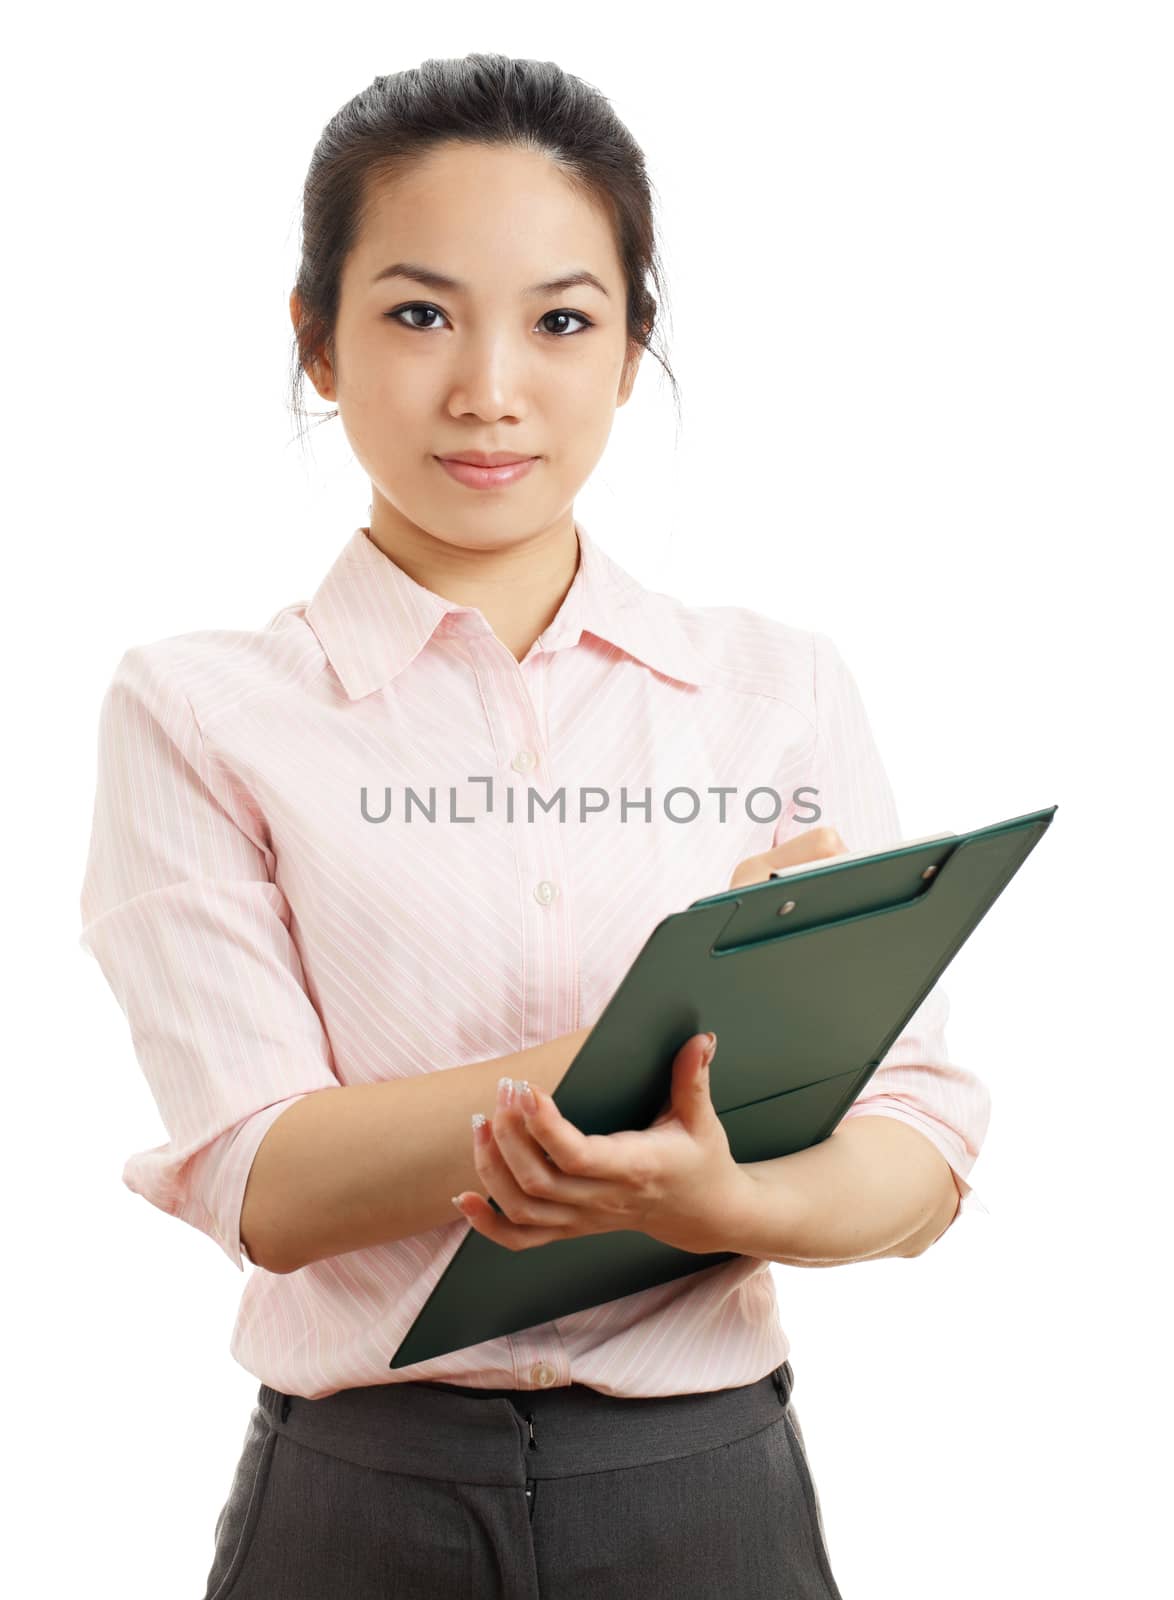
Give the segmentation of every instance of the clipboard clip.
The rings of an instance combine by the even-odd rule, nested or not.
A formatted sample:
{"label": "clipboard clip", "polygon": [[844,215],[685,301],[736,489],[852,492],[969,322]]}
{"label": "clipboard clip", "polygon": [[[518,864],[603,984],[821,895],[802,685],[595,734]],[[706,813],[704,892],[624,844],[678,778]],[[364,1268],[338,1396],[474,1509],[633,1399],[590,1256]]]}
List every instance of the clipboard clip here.
{"label": "clipboard clip", "polygon": [[[727,898],[728,915],[710,945],[710,956],[726,957],[840,921],[912,904],[929,893],[938,874],[957,849],[957,835],[944,835],[906,844],[890,852],[858,851],[794,864],[770,871],[768,878],[746,886],[732,906]],[[805,874],[812,875],[806,883],[797,883],[795,893],[777,900],[780,887]]]}

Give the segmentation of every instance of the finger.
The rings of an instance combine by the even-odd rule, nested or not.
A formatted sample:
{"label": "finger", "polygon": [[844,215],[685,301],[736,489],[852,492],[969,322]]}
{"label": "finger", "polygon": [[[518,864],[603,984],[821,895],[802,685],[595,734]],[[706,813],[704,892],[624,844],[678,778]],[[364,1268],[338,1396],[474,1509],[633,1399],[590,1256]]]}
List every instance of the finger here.
{"label": "finger", "polygon": [[[655,1158],[648,1148],[648,1133],[623,1131],[607,1136],[585,1136],[563,1117],[551,1098],[535,1086],[533,1092],[537,1105],[536,1112],[499,1112],[491,1128],[490,1163],[494,1160],[493,1144],[505,1166],[482,1175],[491,1195],[513,1221],[573,1226],[575,1233],[622,1227],[645,1210]],[[510,1128],[519,1122],[538,1153],[536,1174],[524,1178],[508,1163]],[[554,1166],[541,1159],[543,1149],[553,1157]],[[590,1217],[597,1227],[587,1228],[586,1219]]]}
{"label": "finger", "polygon": [[769,880],[772,871],[783,867],[826,859],[847,852],[847,848],[837,830],[828,825],[808,829],[781,845],[746,859],[738,864],[730,880],[730,888],[734,889]]}
{"label": "finger", "polygon": [[565,1200],[578,1209],[580,1222],[584,1213],[592,1213],[603,1228],[635,1227],[657,1191],[664,1158],[662,1139],[647,1129],[585,1134],[565,1118],[548,1094],[534,1087],[535,1111],[525,1115],[526,1129],[536,1143],[552,1155],[557,1182],[549,1191],[556,1200]]}
{"label": "finger", "polygon": [[533,1247],[568,1237],[567,1229],[541,1228],[516,1224],[499,1215],[483,1197],[465,1191],[453,1200],[474,1229],[504,1247],[514,1251]]}
{"label": "finger", "polygon": [[514,1081],[502,1077],[498,1086],[498,1096],[493,1120],[495,1140],[513,1175],[522,1189],[539,1197],[550,1197],[550,1179],[557,1171],[557,1164],[531,1128],[521,1091],[531,1088],[524,1080]]}
{"label": "finger", "polygon": [[509,1220],[531,1226],[565,1227],[575,1219],[575,1195],[581,1204],[590,1200],[589,1186],[562,1176],[523,1126],[517,1106],[501,1106],[481,1130],[483,1138],[474,1137],[474,1161],[481,1182]]}
{"label": "finger", "polygon": [[533,1113],[522,1112],[522,1124],[535,1145],[550,1157],[558,1180],[557,1196],[571,1203],[604,1211],[622,1211],[629,1208],[633,1189],[642,1186],[647,1159],[644,1132],[622,1131],[608,1135],[585,1135],[562,1115],[552,1098],[536,1086],[530,1086],[537,1105]]}
{"label": "finger", "polygon": [[609,1171],[623,1172],[619,1160],[601,1163],[600,1154],[606,1155],[608,1139],[584,1135],[564,1118],[552,1098],[534,1085],[528,1086],[536,1108],[529,1112],[520,1093],[515,1093],[507,1105],[500,1101],[494,1119],[495,1137],[518,1183],[524,1192],[581,1206],[591,1206],[600,1195],[599,1181],[608,1181]]}
{"label": "finger", "polygon": [[[691,1052],[698,1064],[708,1048],[708,1032],[701,1032],[690,1037],[680,1048],[674,1058],[674,1066],[687,1052]],[[674,1095],[671,1091],[669,1097],[661,1108],[653,1122],[648,1126],[656,1127],[674,1111]]]}
{"label": "finger", "polygon": [[822,859],[847,851],[847,847],[836,829],[828,825],[806,829],[803,833],[764,853],[764,858],[772,869],[789,865]]}

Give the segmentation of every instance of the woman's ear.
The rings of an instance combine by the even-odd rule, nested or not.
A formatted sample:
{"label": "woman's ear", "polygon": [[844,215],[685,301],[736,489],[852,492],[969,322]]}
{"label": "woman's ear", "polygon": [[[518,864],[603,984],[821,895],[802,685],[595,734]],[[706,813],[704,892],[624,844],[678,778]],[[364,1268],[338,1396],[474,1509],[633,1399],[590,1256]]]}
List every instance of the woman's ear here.
{"label": "woman's ear", "polygon": [[617,407],[624,405],[630,397],[633,390],[639,366],[644,353],[644,347],[635,341],[629,341],[628,352],[622,371],[617,397]]}
{"label": "woman's ear", "polygon": [[[337,398],[333,372],[328,358],[323,353],[302,364],[303,368],[321,399],[335,402]],[[289,307],[292,324],[296,335],[302,325],[302,303],[296,287],[290,294]]]}

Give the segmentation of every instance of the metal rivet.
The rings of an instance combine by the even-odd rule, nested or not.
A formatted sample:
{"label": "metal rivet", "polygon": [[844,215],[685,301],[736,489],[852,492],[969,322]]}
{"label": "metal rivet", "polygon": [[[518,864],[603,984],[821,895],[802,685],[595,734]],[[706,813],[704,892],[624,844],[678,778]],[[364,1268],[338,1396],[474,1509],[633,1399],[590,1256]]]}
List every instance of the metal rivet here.
{"label": "metal rivet", "polygon": [[778,910],[777,915],[782,916],[789,913],[795,909],[796,903],[792,900],[787,900]]}
{"label": "metal rivet", "polygon": [[936,864],[931,864],[924,869],[921,875],[922,879],[930,879],[935,875],[938,869]]}

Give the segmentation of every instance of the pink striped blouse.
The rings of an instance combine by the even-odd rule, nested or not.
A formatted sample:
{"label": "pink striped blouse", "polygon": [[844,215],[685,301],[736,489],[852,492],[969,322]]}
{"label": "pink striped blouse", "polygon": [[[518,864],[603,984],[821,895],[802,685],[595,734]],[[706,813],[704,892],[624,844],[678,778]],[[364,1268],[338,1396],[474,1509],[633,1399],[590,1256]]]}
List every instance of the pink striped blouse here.
{"label": "pink striped blouse", "polygon": [[[740,606],[690,606],[638,584],[577,524],[580,564],[557,615],[519,663],[476,607],[454,604],[415,582],[357,528],[309,601],[285,606],[259,631],[203,630],[132,647],[121,658],[101,704],[93,829],[81,898],[82,946],[96,957],[121,1006],[168,1138],[126,1160],[122,1182],[156,1206],[207,1233],[243,1272],[239,1214],[249,1168],[266,1130],[301,1096],[499,1057],[594,1023],[658,920],[726,887],[737,863],[822,821],[836,827],[849,850],[875,849],[902,840],[893,797],[853,678],[831,640]],[[245,1283],[229,1350],[244,1368],[279,1391],[318,1399],[344,1387],[435,1379],[491,1388],[584,1384],[614,1396],[652,1396],[748,1385],[788,1358],[769,1262],[743,1256],[614,1302],[394,1372],[387,1362],[469,1228],[455,1212],[452,1221],[412,1237],[318,1261],[286,1275],[255,1268]],[[846,1115],[889,1115],[923,1132],[951,1166],[964,1210],[980,1203],[967,1181],[989,1123],[988,1089],[946,1053],[947,998],[935,987]]]}

